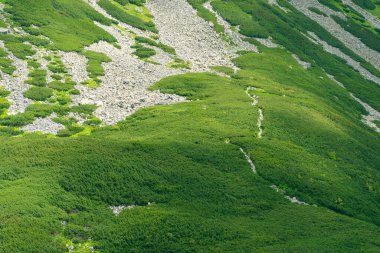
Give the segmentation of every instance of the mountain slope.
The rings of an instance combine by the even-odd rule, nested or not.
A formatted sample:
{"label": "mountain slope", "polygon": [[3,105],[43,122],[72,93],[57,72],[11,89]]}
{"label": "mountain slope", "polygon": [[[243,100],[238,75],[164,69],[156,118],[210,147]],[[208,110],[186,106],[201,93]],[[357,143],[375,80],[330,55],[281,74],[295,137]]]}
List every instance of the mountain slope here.
{"label": "mountain slope", "polygon": [[[93,0],[87,1],[59,0],[29,1],[7,0],[1,16],[6,34],[1,34],[0,69],[2,73],[1,108],[0,223],[0,249],[4,252],[327,252],[377,252],[380,247],[380,204],[379,171],[380,165],[379,70],[377,57],[369,57],[367,52],[375,52],[379,34],[375,16],[378,3],[369,1],[376,9],[359,1],[325,1],[181,0],[163,1]],[[343,21],[356,31],[347,31]],[[332,24],[339,33],[324,24]],[[357,39],[364,44],[357,48]]]}

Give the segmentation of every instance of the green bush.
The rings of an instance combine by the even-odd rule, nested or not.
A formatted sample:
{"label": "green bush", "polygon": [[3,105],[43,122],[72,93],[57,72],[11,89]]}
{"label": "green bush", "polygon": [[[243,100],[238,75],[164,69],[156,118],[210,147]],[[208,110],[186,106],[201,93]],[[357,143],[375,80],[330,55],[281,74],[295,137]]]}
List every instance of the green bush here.
{"label": "green bush", "polygon": [[154,49],[142,46],[141,44],[137,44],[131,47],[135,49],[135,52],[132,53],[138,57],[138,58],[142,59],[146,59],[155,55],[156,55],[156,51]]}
{"label": "green bush", "polygon": [[48,68],[50,71],[56,74],[62,74],[67,73],[67,71],[64,65],[61,61],[53,61],[49,63]]}
{"label": "green bush", "polygon": [[328,15],[323,12],[319,9],[315,7],[309,7],[308,9],[313,12],[319,15],[321,15],[327,17]]}
{"label": "green bush", "polygon": [[84,130],[84,128],[80,126],[68,126],[67,128],[59,131],[57,135],[60,137],[69,137],[80,132]]}
{"label": "green bush", "polygon": [[24,96],[27,98],[37,101],[45,101],[53,95],[53,90],[49,88],[43,87],[31,87],[30,89],[25,92],[24,91]]}
{"label": "green bush", "polygon": [[7,57],[8,55],[6,51],[2,48],[0,48],[0,57]]}
{"label": "green bush", "polygon": [[88,59],[87,66],[87,71],[91,79],[92,78],[98,85],[100,82],[99,77],[104,76],[105,72],[103,67],[102,64],[103,63],[111,62],[113,60],[106,55],[102,53],[91,51],[85,51],[81,53]]}
{"label": "green bush", "polygon": [[365,9],[372,10],[373,10],[377,7],[376,6],[371,0],[354,0],[352,1],[361,7]]}
{"label": "green bush", "polygon": [[37,60],[33,59],[32,60],[28,60],[27,63],[28,63],[28,67],[32,68],[37,69],[41,67],[41,65]]}
{"label": "green bush", "polygon": [[53,74],[52,73],[51,77],[56,80],[61,80],[64,78],[59,74],[55,74],[57,73]]}
{"label": "green bush", "polygon": [[16,68],[13,64],[12,60],[11,60],[7,58],[0,58],[0,67],[1,71],[9,75],[12,75],[16,69]]}
{"label": "green bush", "polygon": [[30,45],[21,43],[19,42],[13,42],[7,41],[6,40],[5,45],[9,51],[10,50],[17,58],[25,60],[26,59],[34,55],[36,51],[32,49],[32,48]]}
{"label": "green bush", "polygon": [[109,0],[100,0],[98,3],[101,7],[107,11],[107,13],[114,17],[116,19],[120,21],[142,30],[148,30],[152,32],[157,33],[158,31],[155,27],[154,23],[150,22],[145,22],[138,17],[130,14],[128,13],[122,8],[114,4]]}
{"label": "green bush", "polygon": [[319,0],[317,1],[324,5],[335,11],[339,12],[340,10],[338,6],[336,5],[337,1],[339,3],[343,2],[340,0]]}
{"label": "green bush", "polygon": [[0,136],[8,136],[8,137],[12,136],[16,136],[22,134],[22,131],[16,128],[12,127],[7,127],[1,126],[0,129]]}
{"label": "green bush", "polygon": [[19,113],[15,115],[4,117],[6,118],[0,118],[0,125],[7,126],[12,126],[19,127],[24,126],[30,124],[34,121],[34,114],[30,112],[26,112],[24,113]]}
{"label": "green bush", "polygon": [[380,52],[380,35],[356,23],[352,18],[348,18],[347,21],[346,21],[341,18],[337,16],[333,15],[332,18],[346,30],[355,36],[359,38],[365,44],[370,48],[379,52]]}
{"label": "green bush", "polygon": [[93,126],[97,126],[101,124],[102,122],[100,119],[96,118],[91,118],[93,119],[90,119],[84,122],[85,125]]}
{"label": "green bush", "polygon": [[48,84],[49,87],[58,91],[68,91],[72,89],[74,89],[74,87],[76,83],[72,81],[60,82],[62,81],[53,81]]}
{"label": "green bush", "polygon": [[140,43],[144,43],[149,45],[154,46],[163,50],[164,52],[175,55],[176,53],[175,49],[162,43],[154,41],[154,40],[145,37],[137,36],[135,38],[136,42]]}
{"label": "green bush", "polygon": [[10,104],[7,99],[6,99],[2,97],[0,99],[0,110],[8,109],[10,106]]}
{"label": "green bush", "polygon": [[57,95],[57,97],[55,98],[57,102],[61,105],[67,105],[72,102],[71,101],[71,100],[70,96],[65,94],[66,95]]}
{"label": "green bush", "polygon": [[35,118],[36,117],[46,117],[52,114],[54,110],[53,106],[46,104],[31,104],[33,105],[29,105],[26,109],[26,112],[29,112],[33,114]]}
{"label": "green bush", "polygon": [[0,97],[6,97],[10,95],[10,91],[6,90],[2,87],[0,87]]}
{"label": "green bush", "polygon": [[95,111],[97,107],[96,105],[87,104],[84,104],[80,105],[71,107],[71,111],[75,113],[83,114],[87,114],[90,115]]}
{"label": "green bush", "polygon": [[46,70],[40,69],[33,69],[28,75],[29,79],[25,82],[31,85],[42,87],[45,87],[46,85],[46,78],[47,74]]}

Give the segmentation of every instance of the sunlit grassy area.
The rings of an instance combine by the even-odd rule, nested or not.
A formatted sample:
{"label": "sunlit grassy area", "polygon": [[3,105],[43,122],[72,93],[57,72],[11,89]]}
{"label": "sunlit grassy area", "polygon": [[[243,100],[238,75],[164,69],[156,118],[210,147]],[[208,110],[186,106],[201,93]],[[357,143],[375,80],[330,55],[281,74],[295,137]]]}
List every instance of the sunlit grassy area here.
{"label": "sunlit grassy area", "polygon": [[[260,55],[254,54],[244,55],[235,61],[243,69],[231,79],[209,74],[189,74],[167,78],[155,85],[154,89],[187,96],[192,102],[167,106],[157,106],[141,110],[117,126],[97,130],[92,135],[75,138],[48,138],[37,135],[29,135],[22,138],[2,138],[2,197],[0,201],[5,208],[0,213],[4,222],[1,229],[5,235],[1,248],[30,252],[31,248],[52,252],[62,252],[67,241],[85,243],[90,237],[98,251],[119,252],[127,247],[133,251],[206,251],[210,252],[259,250],[268,251],[286,250],[295,251],[305,250],[318,252],[334,248],[337,252],[376,250],[380,231],[377,226],[379,209],[376,200],[379,196],[377,167],[379,163],[378,150],[379,137],[371,130],[363,126],[359,118],[361,111],[349,95],[333,82],[320,79],[318,68],[306,71],[300,67],[290,55],[280,50],[269,50]],[[256,139],[258,112],[245,92],[247,86],[256,87],[255,94],[259,96],[259,106],[264,112],[264,134],[262,139]],[[319,207],[292,204],[271,188],[271,184],[279,185],[289,194]],[[257,166],[258,175],[253,174],[239,148],[247,149]],[[124,211],[118,216],[114,216],[108,206],[137,204],[136,208]]]}

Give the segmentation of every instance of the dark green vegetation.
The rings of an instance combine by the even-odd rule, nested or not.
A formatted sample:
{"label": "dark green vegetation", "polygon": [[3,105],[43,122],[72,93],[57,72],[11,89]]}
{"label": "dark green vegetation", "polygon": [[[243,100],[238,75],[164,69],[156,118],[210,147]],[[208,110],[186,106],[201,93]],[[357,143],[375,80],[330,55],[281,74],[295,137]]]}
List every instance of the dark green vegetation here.
{"label": "dark green vegetation", "polygon": [[365,9],[372,10],[373,10],[377,7],[376,6],[372,0],[354,0],[352,1],[361,7]]}
{"label": "dark green vegetation", "polygon": [[143,59],[148,59],[148,58],[153,56],[156,55],[156,51],[154,49],[147,47],[145,47],[141,44],[135,44],[135,45],[131,47],[135,49],[135,52],[133,54],[137,56],[138,58]]}
{"label": "dark green vegetation", "polygon": [[129,3],[131,4],[135,4],[141,6],[145,3],[145,0],[116,0],[114,1],[122,5],[125,5]]}
{"label": "dark green vegetation", "polygon": [[35,66],[38,68],[35,68],[30,71],[28,75],[29,79],[25,82],[31,85],[42,87],[46,86],[46,77],[47,73],[46,70],[40,69],[38,67],[40,66]]}
{"label": "dark green vegetation", "polygon": [[328,15],[326,14],[317,8],[313,7],[312,7],[307,8],[311,11],[313,11],[313,12],[326,17]]}

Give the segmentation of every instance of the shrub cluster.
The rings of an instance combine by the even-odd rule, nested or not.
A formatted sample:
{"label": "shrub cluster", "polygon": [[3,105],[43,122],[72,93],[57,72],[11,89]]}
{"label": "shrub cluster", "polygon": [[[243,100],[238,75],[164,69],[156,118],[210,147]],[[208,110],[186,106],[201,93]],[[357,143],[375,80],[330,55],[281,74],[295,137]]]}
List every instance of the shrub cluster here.
{"label": "shrub cluster", "polygon": [[153,22],[146,22],[134,15],[130,14],[124,9],[121,7],[116,5],[109,0],[100,0],[98,3],[101,7],[107,11],[107,13],[114,17],[116,19],[120,21],[142,30],[147,30],[155,33],[159,33],[155,26]]}
{"label": "shrub cluster", "polygon": [[88,59],[87,66],[87,71],[89,75],[89,76],[98,86],[101,82],[100,78],[98,77],[104,76],[105,72],[103,67],[102,64],[103,63],[111,62],[113,60],[106,55],[107,54],[91,51],[85,51],[81,53]]}
{"label": "shrub cluster", "polygon": [[0,48],[0,68],[2,72],[8,74],[8,75],[12,75],[16,69],[16,68],[13,64],[12,60],[7,57],[8,55],[4,49]]}
{"label": "shrub cluster", "polygon": [[135,37],[136,42],[140,43],[144,43],[161,49],[165,52],[171,54],[175,55],[176,53],[175,49],[174,48],[164,44],[160,42],[158,42],[149,38],[138,36]]}
{"label": "shrub cluster", "polygon": [[141,44],[135,44],[135,45],[131,47],[135,49],[135,52],[132,53],[138,57],[138,58],[142,59],[146,59],[155,55],[156,55],[156,51],[154,49],[142,46]]}

